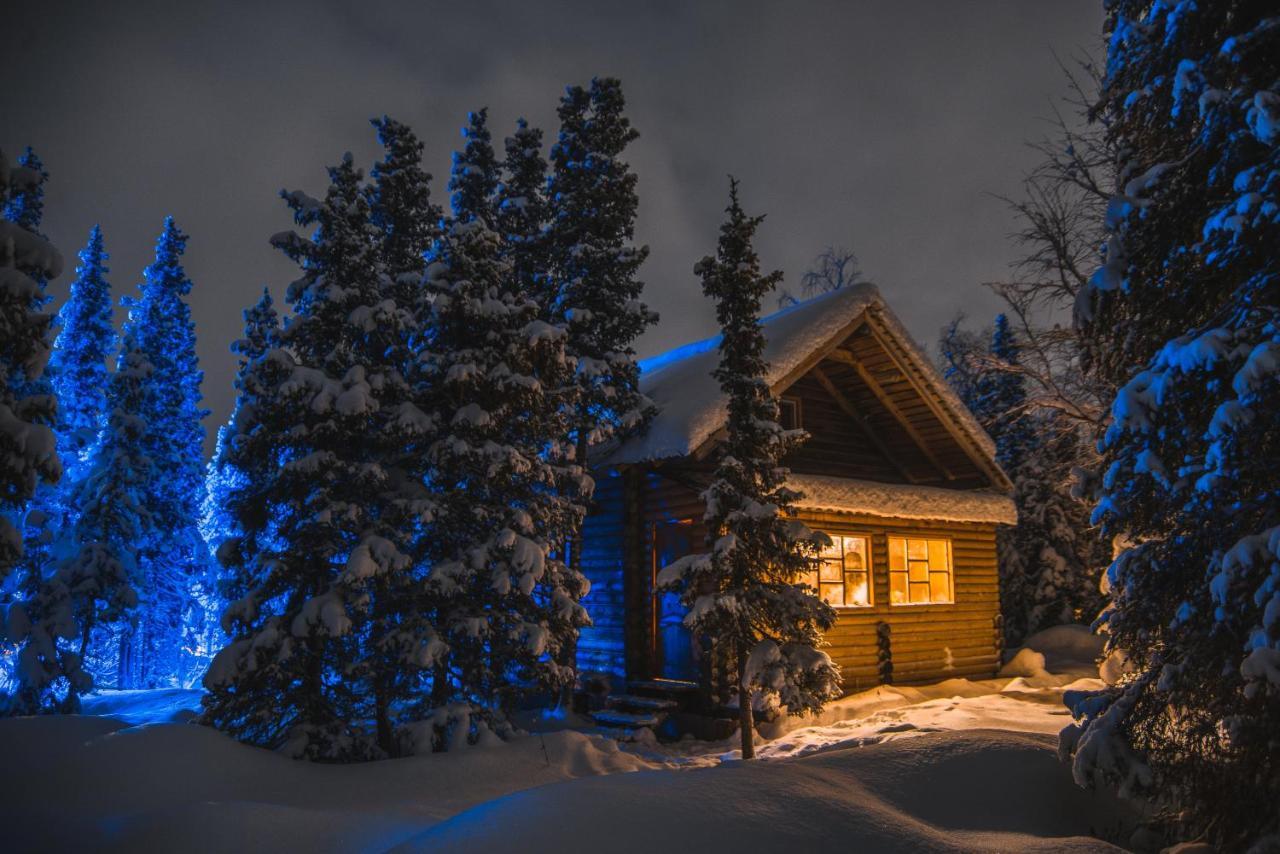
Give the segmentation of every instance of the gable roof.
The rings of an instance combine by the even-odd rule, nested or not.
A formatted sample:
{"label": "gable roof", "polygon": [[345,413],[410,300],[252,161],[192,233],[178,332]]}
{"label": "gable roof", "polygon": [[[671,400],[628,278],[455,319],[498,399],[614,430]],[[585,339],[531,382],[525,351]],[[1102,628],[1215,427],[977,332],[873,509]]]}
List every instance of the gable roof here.
{"label": "gable roof", "polygon": [[[997,485],[1008,488],[1008,481],[995,461],[995,444],[951,389],[923,351],[915,344],[874,285],[865,283],[827,293],[776,312],[760,320],[766,340],[764,357],[769,366],[766,380],[775,393],[781,392],[840,344],[862,323],[873,323],[882,338],[887,339],[944,411],[948,428],[965,439],[969,454],[978,457]],[[719,365],[719,334],[640,361],[642,390],[660,409],[645,431],[600,454],[599,463],[608,467],[695,455],[725,426],[729,403],[711,372]]]}

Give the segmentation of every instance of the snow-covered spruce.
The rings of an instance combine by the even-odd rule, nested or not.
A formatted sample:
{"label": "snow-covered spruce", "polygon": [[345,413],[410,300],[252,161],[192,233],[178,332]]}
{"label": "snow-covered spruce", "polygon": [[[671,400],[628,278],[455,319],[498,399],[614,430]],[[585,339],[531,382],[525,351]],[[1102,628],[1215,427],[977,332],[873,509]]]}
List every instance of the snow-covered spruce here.
{"label": "snow-covered spruce", "polygon": [[503,254],[509,261],[522,290],[538,301],[541,309],[546,310],[551,301],[549,290],[550,278],[547,274],[547,244],[545,228],[551,213],[546,195],[547,163],[542,154],[543,132],[531,126],[521,117],[514,133],[504,140],[505,155],[502,165],[502,177],[497,190],[497,213],[496,228],[502,239]]}
{"label": "snow-covered spruce", "polygon": [[[187,636],[185,643],[192,656],[207,667],[215,653],[226,644],[226,636],[221,627],[222,612],[226,605],[220,590],[217,554],[222,543],[236,535],[238,528],[229,504],[231,495],[245,483],[245,474],[229,460],[235,417],[234,412],[231,421],[218,429],[214,452],[206,468],[204,501],[201,508],[200,533],[210,553],[209,569],[198,579],[192,592],[191,613],[186,621]],[[239,358],[234,386],[240,393],[246,388],[246,376],[251,366],[269,351],[279,346],[280,321],[269,291],[265,286],[259,301],[243,312],[245,324],[243,336],[232,343],[231,349]]]}
{"label": "snow-covered spruce", "polygon": [[765,380],[764,341],[758,319],[762,299],[780,281],[781,273],[763,275],[751,241],[762,218],[744,215],[733,180],[727,219],[721,228],[716,258],[706,257],[695,267],[707,296],[714,299],[721,331],[720,363],[714,373],[729,401],[728,435],[721,449],[714,480],[704,493],[710,552],[683,557],[662,570],[657,580],[659,590],[678,591],[689,610],[684,622],[697,636],[706,636],[727,660],[736,678],[743,758],[753,758],[753,704],[784,705],[790,715],[813,711],[840,693],[839,668],[819,649],[822,632],[835,624],[835,611],[797,579],[813,567],[826,537],[792,518],[798,494],[783,485],[788,471],[778,462],[805,438],[803,431],[784,431],[777,422],[777,404]]}
{"label": "snow-covered spruce", "polygon": [[330,186],[322,202],[299,192],[283,193],[299,226],[315,226],[310,240],[288,231],[272,240],[303,268],[303,276],[288,288],[293,314],[279,335],[279,344],[246,362],[225,459],[243,478],[227,494],[234,536],[218,549],[227,573],[225,627],[233,639],[215,658],[206,675],[205,721],[249,742],[308,758],[337,760],[396,755],[406,749],[401,717],[442,647],[430,623],[420,563],[411,559],[435,510],[425,484],[425,450],[435,423],[416,403],[404,363],[417,330],[415,287],[433,229],[409,227],[417,216],[431,210],[417,139],[404,126],[384,119],[377,126],[387,154],[369,186],[348,157],[330,171]]}
{"label": "snow-covered spruce", "polygon": [[142,409],[136,412],[144,426],[144,450],[157,471],[164,474],[148,483],[143,501],[162,536],[141,550],[137,591],[141,604],[137,626],[126,626],[119,639],[118,687],[159,687],[180,684],[193,664],[183,650],[184,615],[188,614],[193,585],[206,572],[207,554],[198,526],[204,487],[203,418],[208,412],[200,407],[202,375],[196,354],[194,324],[185,298],[193,287],[180,262],[188,238],[168,216],[158,237],[154,262],[145,269],[138,297],[125,300],[129,312],[124,334],[133,336],[136,349],[151,367]]}
{"label": "snow-covered spruce", "polygon": [[[51,347],[52,316],[46,312],[45,281],[62,273],[62,255],[38,232],[46,173],[29,148],[16,165],[0,150],[0,284],[0,594],[5,602],[11,601],[18,583],[26,583],[28,590],[39,586],[41,579],[25,579],[11,574],[24,556],[23,531],[30,522],[27,511],[38,487],[57,483],[61,473],[53,426],[56,415],[56,402],[43,376]],[[1,629],[9,644],[27,629],[25,616],[10,605]]]}
{"label": "snow-covered spruce", "polygon": [[126,334],[115,371],[110,376],[105,403],[109,413],[106,425],[91,452],[86,471],[68,500],[78,513],[68,550],[70,554],[50,577],[21,604],[10,607],[21,612],[22,620],[10,616],[10,627],[25,626],[25,633],[11,637],[22,644],[19,656],[19,687],[16,710],[28,713],[53,708],[68,712],[78,710],[78,696],[91,690],[95,682],[89,670],[91,652],[99,665],[120,620],[134,620],[138,598],[135,587],[140,581],[138,557],[159,539],[154,520],[146,505],[146,496],[158,474],[146,451],[146,423],[138,413],[144,412],[153,368],[140,351],[132,334]]}
{"label": "snow-covered spruce", "polygon": [[1099,621],[1112,651],[1126,651],[1134,671],[1105,692],[1073,698],[1079,723],[1063,733],[1080,783],[1107,783],[1154,798],[1177,833],[1239,851],[1280,827],[1280,577],[1280,450],[1275,427],[1280,406],[1280,283],[1275,252],[1280,242],[1280,95],[1280,20],[1261,5],[1242,2],[1154,4],[1120,0],[1109,7],[1110,46],[1102,110],[1121,162],[1121,188],[1108,210],[1108,243],[1085,313],[1093,343],[1093,368],[1119,388],[1103,445],[1107,467],[1095,518],[1120,547],[1104,578],[1112,601]]}
{"label": "snow-covered spruce", "polygon": [[649,248],[633,246],[637,177],[620,158],[627,145],[639,136],[623,113],[624,101],[619,80],[597,77],[588,88],[569,86],[559,105],[560,131],[551,152],[552,171],[547,192],[552,214],[546,238],[552,292],[546,318],[567,328],[566,351],[575,362],[577,390],[572,428],[578,463],[584,463],[590,447],[639,430],[653,411],[652,405],[639,391],[639,372],[632,343],[658,318],[640,299],[644,285],[636,277]]}
{"label": "snow-covered spruce", "polygon": [[105,280],[107,255],[100,226],[94,225],[79,255],[81,263],[77,268],[77,278],[71,283],[67,301],[58,312],[59,329],[50,363],[53,387],[59,403],[58,436],[60,457],[63,461],[66,483],[73,484],[81,480],[100,432],[106,424],[109,411],[107,400],[109,377],[107,362],[117,352],[118,340],[112,319],[113,311],[110,284]]}
{"label": "snow-covered spruce", "polygon": [[483,172],[493,160],[479,114],[472,114],[466,150],[454,158],[453,214],[436,249],[424,284],[429,294],[429,314],[421,325],[431,331],[419,359],[419,383],[441,430],[429,449],[429,482],[439,506],[422,554],[430,568],[429,587],[435,625],[442,636],[429,696],[430,726],[420,728],[418,749],[442,748],[504,730],[519,699],[529,691],[554,690],[571,683],[575,672],[564,660],[587,616],[579,601],[588,590],[585,578],[564,564],[562,545],[581,522],[584,512],[579,496],[589,498],[592,484],[566,442],[573,391],[573,364],[565,355],[565,328],[540,319],[540,306],[525,289],[494,226],[494,201],[466,188],[496,186]]}

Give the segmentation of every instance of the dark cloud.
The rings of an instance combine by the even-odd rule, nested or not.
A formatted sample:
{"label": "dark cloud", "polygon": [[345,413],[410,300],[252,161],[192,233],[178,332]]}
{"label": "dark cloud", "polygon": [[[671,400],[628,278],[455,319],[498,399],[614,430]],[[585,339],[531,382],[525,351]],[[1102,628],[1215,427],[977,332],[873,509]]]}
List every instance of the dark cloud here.
{"label": "dark cloud", "polygon": [[[439,201],[465,112],[487,104],[498,136],[522,114],[554,135],[556,101],[564,85],[604,74],[623,78],[632,120],[642,135],[629,156],[641,180],[640,238],[652,247],[645,293],[664,321],[640,343],[644,355],[711,331],[712,317],[690,269],[713,246],[730,172],[742,179],[746,204],[769,217],[760,234],[760,254],[794,284],[812,256],[830,242],[849,245],[923,344],[959,309],[981,318],[998,308],[979,283],[1002,276],[1013,253],[1006,236],[1014,225],[992,193],[1011,193],[1035,157],[1022,144],[1044,132],[1042,118],[1063,83],[1055,58],[1095,47],[1102,16],[1098,1],[1013,2],[777,3],[596,3],[542,3],[31,3],[8,11],[0,102],[0,144],[13,155],[25,143],[36,145],[52,172],[45,229],[70,258],[95,222],[103,224],[117,293],[133,290],[166,213],[191,234],[187,262],[212,428],[229,413],[234,359],[226,349],[241,327],[240,312],[267,283],[279,297],[295,271],[266,241],[290,224],[278,188],[324,189],[324,168],[348,149],[368,165],[378,154],[367,118],[387,112],[413,125],[425,141]],[[52,286],[61,299],[70,274]]]}

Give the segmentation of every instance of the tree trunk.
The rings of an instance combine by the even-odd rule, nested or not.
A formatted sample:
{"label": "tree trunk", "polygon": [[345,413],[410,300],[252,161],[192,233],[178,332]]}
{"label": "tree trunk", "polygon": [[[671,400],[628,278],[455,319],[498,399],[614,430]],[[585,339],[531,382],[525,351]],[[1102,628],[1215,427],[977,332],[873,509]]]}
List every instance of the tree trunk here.
{"label": "tree trunk", "polygon": [[742,760],[749,760],[754,759],[754,725],[750,693],[746,684],[746,675],[747,655],[745,649],[739,644],[737,648],[739,717],[741,738]]}

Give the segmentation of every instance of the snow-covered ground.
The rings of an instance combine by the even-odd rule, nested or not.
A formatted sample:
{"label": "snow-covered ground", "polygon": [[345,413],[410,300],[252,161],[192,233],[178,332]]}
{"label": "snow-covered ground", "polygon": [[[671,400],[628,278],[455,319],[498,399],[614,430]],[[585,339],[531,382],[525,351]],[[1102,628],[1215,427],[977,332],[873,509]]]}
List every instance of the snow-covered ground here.
{"label": "snow-covered ground", "polygon": [[90,699],[84,716],[0,720],[0,808],[11,850],[354,851],[824,851],[1097,851],[1127,839],[1134,820],[1129,810],[1102,794],[1080,791],[1054,753],[1056,732],[1069,721],[1060,702],[1063,686],[1082,687],[1097,645],[1070,631],[1011,661],[1009,676],[985,681],[953,680],[925,687],[884,686],[834,702],[820,717],[779,721],[764,728],[759,763],[741,763],[733,742],[623,745],[569,728],[540,732],[503,744],[429,756],[351,766],[311,765],[238,744],[210,729],[185,723],[198,703],[197,691],[117,692]]}

